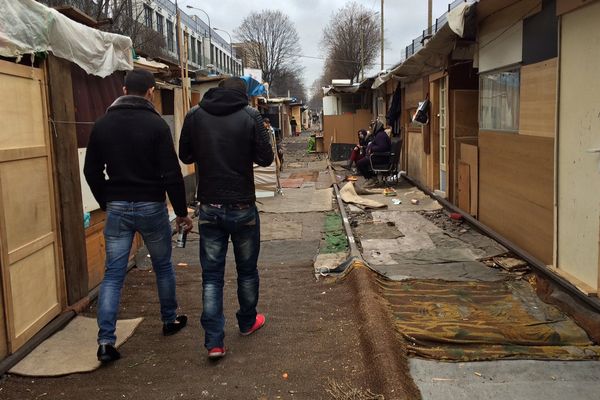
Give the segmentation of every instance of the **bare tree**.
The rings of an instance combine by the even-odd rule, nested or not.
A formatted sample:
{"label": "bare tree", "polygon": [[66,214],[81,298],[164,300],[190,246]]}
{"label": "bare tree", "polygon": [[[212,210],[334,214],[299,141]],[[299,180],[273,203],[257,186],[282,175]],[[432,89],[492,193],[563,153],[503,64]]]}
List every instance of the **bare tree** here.
{"label": "bare tree", "polygon": [[324,28],[322,41],[327,53],[327,59],[326,66],[334,78],[350,79],[355,82],[360,79],[361,65],[369,66],[379,54],[380,26],[378,13],[370,11],[363,6],[355,2],[350,2],[333,14],[328,25]]}
{"label": "bare tree", "polygon": [[260,12],[254,12],[247,16],[235,32],[243,47],[248,63],[248,67],[262,69],[263,79],[270,86],[277,85],[277,80],[283,76],[284,72],[294,70],[294,63],[300,51],[299,37],[294,25],[288,16],[280,11],[270,10],[264,10]]}
{"label": "bare tree", "polygon": [[286,68],[279,72],[271,87],[271,93],[277,96],[285,96],[289,95],[296,98],[300,101],[305,101],[307,98],[306,89],[303,82],[302,75],[302,68]]}

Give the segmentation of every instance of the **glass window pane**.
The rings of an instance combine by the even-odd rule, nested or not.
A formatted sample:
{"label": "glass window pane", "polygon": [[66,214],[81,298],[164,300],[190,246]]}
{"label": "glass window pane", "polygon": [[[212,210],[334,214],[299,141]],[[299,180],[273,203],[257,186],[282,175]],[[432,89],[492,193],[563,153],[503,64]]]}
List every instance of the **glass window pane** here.
{"label": "glass window pane", "polygon": [[520,73],[518,69],[499,71],[480,75],[480,84],[479,121],[480,129],[507,131],[518,132],[519,109]]}

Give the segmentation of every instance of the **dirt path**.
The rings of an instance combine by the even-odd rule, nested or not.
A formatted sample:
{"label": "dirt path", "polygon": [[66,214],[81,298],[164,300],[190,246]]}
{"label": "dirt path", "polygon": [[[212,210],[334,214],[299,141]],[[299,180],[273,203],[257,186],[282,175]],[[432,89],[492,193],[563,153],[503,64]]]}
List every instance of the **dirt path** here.
{"label": "dirt path", "polygon": [[[42,399],[139,399],[147,400],[184,399],[332,399],[327,390],[334,383],[350,388],[369,388],[376,380],[376,369],[369,369],[360,348],[359,321],[353,311],[354,292],[351,284],[318,282],[314,280],[312,263],[318,248],[323,222],[323,213],[286,214],[286,218],[303,223],[302,240],[276,240],[263,242],[259,266],[261,275],[261,296],[258,309],[267,315],[267,325],[254,336],[240,337],[234,320],[237,303],[235,292],[235,270],[230,250],[228,257],[225,292],[226,340],[229,351],[225,358],[217,362],[208,362],[199,323],[201,308],[201,279],[196,235],[191,235],[186,250],[174,250],[174,262],[189,265],[177,268],[178,292],[181,309],[190,317],[189,326],[175,336],[166,338],[160,334],[161,324],[158,318],[158,303],[155,291],[154,273],[135,267],[128,275],[124,290],[120,318],[145,317],[134,336],[121,347],[122,359],[88,374],[78,374],[57,378],[28,378],[7,375],[0,382],[0,398],[7,400]],[[291,144],[289,161],[307,161],[302,154],[306,138],[303,143]],[[95,315],[93,306],[88,315]]]}

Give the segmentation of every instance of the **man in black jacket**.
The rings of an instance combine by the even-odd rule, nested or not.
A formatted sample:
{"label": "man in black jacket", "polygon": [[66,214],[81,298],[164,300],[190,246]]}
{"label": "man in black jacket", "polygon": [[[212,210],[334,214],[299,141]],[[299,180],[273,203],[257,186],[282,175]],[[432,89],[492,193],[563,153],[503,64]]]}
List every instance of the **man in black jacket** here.
{"label": "man in black jacket", "polygon": [[248,106],[245,82],[239,78],[227,78],[219,86],[208,91],[199,105],[191,109],[185,118],[180,139],[179,157],[186,164],[197,163],[198,184],[197,197],[201,204],[199,216],[200,246],[200,261],[202,269],[203,307],[201,322],[205,332],[205,344],[209,358],[219,358],[225,356],[224,335],[223,295],[225,260],[230,236],[233,245],[238,277],[238,297],[240,308],[236,314],[240,333],[248,336],[265,325],[265,316],[256,312],[259,293],[259,276],[257,266],[260,244],[260,233],[259,216],[255,204],[255,193],[253,163],[264,167],[272,164],[274,157],[269,136],[258,111]]}
{"label": "man in black jacket", "polygon": [[115,101],[93,127],[87,150],[84,168],[84,174],[95,198],[106,215],[104,232],[106,247],[105,274],[99,290],[97,318],[99,328],[97,357],[102,363],[117,360],[121,356],[115,348],[115,330],[122,286],[126,274],[131,245],[135,232],[140,232],[151,257],[154,271],[156,275],[163,331],[166,336],[176,333],[186,325],[187,316],[176,314],[177,309],[175,272],[171,261],[172,231],[165,202],[165,190],[169,196],[176,215],[177,226],[187,230],[192,229],[192,222],[187,213],[183,178],[174,147],[169,127],[156,111],[152,103],[155,81],[151,72],[133,70],[125,76],[124,94]]}

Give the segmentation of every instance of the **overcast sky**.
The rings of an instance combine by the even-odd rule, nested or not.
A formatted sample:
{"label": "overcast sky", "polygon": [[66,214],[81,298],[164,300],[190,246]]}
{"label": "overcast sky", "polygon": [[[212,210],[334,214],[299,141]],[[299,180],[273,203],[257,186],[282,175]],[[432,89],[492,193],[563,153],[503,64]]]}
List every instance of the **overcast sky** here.
{"label": "overcast sky", "polygon": [[[288,15],[293,22],[300,37],[301,55],[306,57],[299,58],[299,62],[304,68],[304,80],[308,90],[312,82],[320,76],[323,68],[323,60],[308,57],[324,57],[321,47],[322,32],[334,12],[341,8],[349,1],[343,0],[223,0],[214,1],[194,0],[178,0],[179,7],[189,14],[193,14],[194,10],[185,8],[187,4],[204,9],[210,16],[212,26],[228,31],[236,42],[234,31],[251,12],[267,9],[277,9]],[[427,0],[384,0],[384,35],[386,42],[385,61],[386,69],[400,61],[400,52],[427,27]],[[433,21],[447,10],[449,0],[433,0]],[[372,11],[380,11],[381,0],[355,0]],[[377,72],[378,68],[369,72],[368,76]],[[226,33],[220,35],[228,42]],[[197,12],[200,17],[205,20],[204,14]],[[379,67],[380,59],[376,62]]]}

